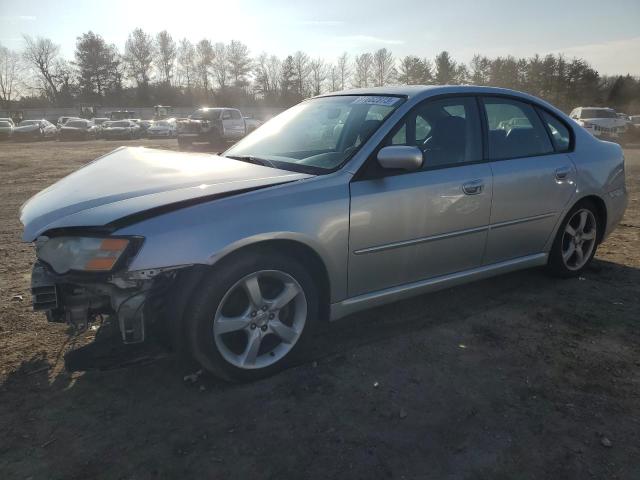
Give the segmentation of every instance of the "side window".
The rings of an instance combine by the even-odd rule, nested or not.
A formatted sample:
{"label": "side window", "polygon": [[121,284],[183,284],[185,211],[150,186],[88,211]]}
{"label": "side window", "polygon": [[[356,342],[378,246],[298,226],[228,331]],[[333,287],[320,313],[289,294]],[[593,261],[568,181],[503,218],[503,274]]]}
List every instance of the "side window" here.
{"label": "side window", "polygon": [[228,110],[224,110],[222,115],[222,119],[224,120],[231,119],[231,112]]}
{"label": "side window", "polygon": [[532,106],[526,103],[504,98],[484,98],[483,102],[488,126],[488,141],[489,159],[496,160],[541,155],[553,152],[553,148],[544,127]]}
{"label": "side window", "polygon": [[240,113],[236,110],[231,110],[231,118],[234,119],[240,119],[241,117]]}
{"label": "side window", "polygon": [[470,162],[482,160],[481,133],[479,117],[476,101],[473,97],[453,97],[447,99],[426,101],[414,108],[394,130],[386,143],[388,145],[405,145],[416,146],[422,150],[424,159],[423,169]]}
{"label": "side window", "polygon": [[568,127],[559,119],[553,115],[543,110],[538,110],[540,113],[550,133],[554,148],[558,152],[565,152],[569,151],[571,142],[571,135]]}

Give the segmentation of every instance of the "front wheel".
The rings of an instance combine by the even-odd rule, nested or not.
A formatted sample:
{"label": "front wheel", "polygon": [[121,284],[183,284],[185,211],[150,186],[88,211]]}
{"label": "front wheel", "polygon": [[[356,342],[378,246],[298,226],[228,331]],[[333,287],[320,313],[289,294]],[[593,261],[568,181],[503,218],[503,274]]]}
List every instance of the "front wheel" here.
{"label": "front wheel", "polygon": [[196,294],[188,313],[186,325],[190,348],[195,359],[207,370],[217,376],[231,381],[247,381],[269,376],[291,364],[308,340],[317,321],[319,300],[316,287],[309,273],[296,260],[271,252],[252,252],[220,266],[205,279]]}
{"label": "front wheel", "polygon": [[555,239],[550,253],[547,267],[550,273],[556,276],[568,278],[578,276],[590,263],[596,251],[600,233],[599,231],[598,212],[593,202],[587,200],[580,202],[572,208],[560,226]]}

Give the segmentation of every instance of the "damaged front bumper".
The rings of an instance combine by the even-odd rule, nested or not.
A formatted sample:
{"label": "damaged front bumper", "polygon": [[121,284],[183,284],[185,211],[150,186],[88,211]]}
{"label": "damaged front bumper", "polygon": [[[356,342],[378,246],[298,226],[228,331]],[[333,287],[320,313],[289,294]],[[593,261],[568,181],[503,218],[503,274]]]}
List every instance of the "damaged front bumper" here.
{"label": "damaged front bumper", "polygon": [[42,262],[38,261],[34,264],[31,283],[33,309],[39,311],[45,311],[49,321],[69,324],[80,330],[86,329],[89,323],[101,315],[109,315],[116,319],[123,342],[127,344],[144,342],[148,319],[156,300],[164,295],[161,286],[167,282],[159,281],[159,276],[168,279],[172,273],[159,270],[140,272],[129,272],[96,278],[71,274],[58,275]]}

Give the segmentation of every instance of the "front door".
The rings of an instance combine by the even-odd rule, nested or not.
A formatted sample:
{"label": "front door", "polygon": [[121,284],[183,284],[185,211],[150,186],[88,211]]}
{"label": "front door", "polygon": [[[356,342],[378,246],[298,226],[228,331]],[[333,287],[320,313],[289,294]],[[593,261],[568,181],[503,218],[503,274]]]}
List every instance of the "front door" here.
{"label": "front door", "polygon": [[493,97],[483,99],[488,129],[488,150],[493,177],[493,203],[484,264],[489,264],[542,252],[563,210],[575,192],[575,167],[566,153],[570,144],[569,131],[560,120],[545,112],[538,114],[532,105],[507,98]]}
{"label": "front door", "polygon": [[353,296],[480,266],[485,246],[491,206],[492,178],[490,166],[482,162],[481,133],[477,103],[473,97],[454,97],[423,102],[411,111],[391,133],[383,145],[414,145],[423,150],[423,170],[403,173],[383,170],[372,157],[359,175],[351,184],[349,283],[349,295]]}

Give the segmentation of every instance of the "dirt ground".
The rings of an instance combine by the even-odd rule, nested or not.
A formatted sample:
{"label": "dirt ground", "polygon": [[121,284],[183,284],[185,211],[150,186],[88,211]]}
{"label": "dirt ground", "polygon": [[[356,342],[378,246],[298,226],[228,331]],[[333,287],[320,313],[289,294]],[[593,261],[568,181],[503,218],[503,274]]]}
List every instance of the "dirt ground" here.
{"label": "dirt ground", "polygon": [[[116,147],[115,143],[99,141],[74,143],[0,144],[0,479],[266,478],[583,479],[639,479],[640,467],[640,150],[627,150],[627,181],[632,197],[623,225],[598,249],[597,259],[582,279],[552,280],[539,270],[521,272],[433,294],[362,313],[328,326],[317,340],[306,362],[262,382],[230,386],[202,376],[195,383],[184,382],[185,369],[170,356],[125,368],[69,373],[64,368],[63,354],[86,339],[87,333],[75,338],[64,325],[47,324],[44,315],[31,312],[29,289],[32,246],[20,243],[19,206],[33,194],[88,161]],[[175,149],[175,140],[139,140],[131,143]]]}

